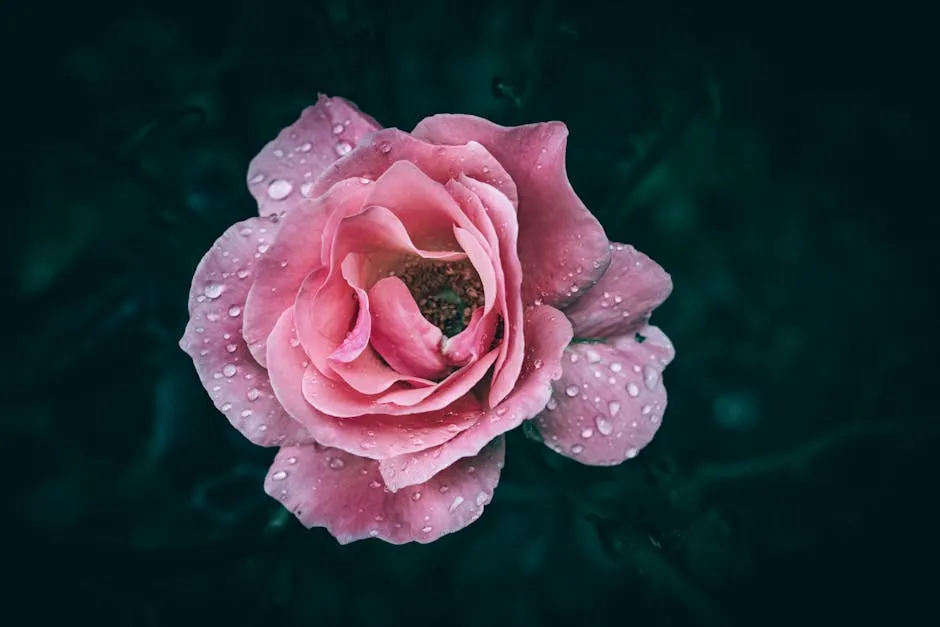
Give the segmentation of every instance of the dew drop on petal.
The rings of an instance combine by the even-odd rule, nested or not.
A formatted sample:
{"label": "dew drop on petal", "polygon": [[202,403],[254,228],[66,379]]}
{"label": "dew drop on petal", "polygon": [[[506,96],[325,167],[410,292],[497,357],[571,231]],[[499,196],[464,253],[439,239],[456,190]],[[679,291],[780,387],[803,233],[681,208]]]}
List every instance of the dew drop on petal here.
{"label": "dew drop on petal", "polygon": [[580,454],[584,450],[584,446],[580,444],[575,444],[570,449],[572,453],[576,455]]}
{"label": "dew drop on petal", "polygon": [[581,431],[581,437],[586,439],[592,437],[593,433],[593,429],[589,428],[586,428]]}
{"label": "dew drop on petal", "polygon": [[234,376],[237,372],[237,368],[234,364],[225,364],[222,371],[224,376],[230,378]]}
{"label": "dew drop on petal", "polygon": [[644,385],[650,390],[655,390],[657,384],[659,380],[659,374],[657,370],[646,364],[643,368]]}
{"label": "dew drop on petal", "polygon": [[249,401],[253,401],[257,400],[260,396],[260,391],[256,388],[252,388],[248,390],[246,395]]}
{"label": "dew drop on petal", "polygon": [[328,464],[331,469],[335,470],[339,470],[345,467],[345,463],[340,457],[334,457],[329,460]]}
{"label": "dew drop on petal", "polygon": [[345,141],[340,141],[335,148],[336,153],[340,156],[344,156],[349,153],[352,149],[352,145]]}
{"label": "dew drop on petal", "polygon": [[595,422],[597,429],[599,433],[606,436],[611,434],[613,431],[613,427],[612,423],[608,420],[606,416],[598,414],[595,418]]}
{"label": "dew drop on petal", "polygon": [[620,410],[621,406],[619,402],[615,401],[610,401],[608,404],[608,408],[611,417],[615,417]]}
{"label": "dew drop on petal", "polygon": [[282,200],[288,196],[293,190],[293,186],[289,181],[282,179],[275,179],[268,185],[267,193],[270,198],[274,200]]}
{"label": "dew drop on petal", "polygon": [[219,297],[224,292],[225,288],[223,284],[215,282],[210,282],[205,286],[203,291],[205,296],[210,299],[215,299]]}
{"label": "dew drop on petal", "polygon": [[630,396],[636,398],[639,394],[639,389],[637,385],[631,382],[626,386],[626,391]]}
{"label": "dew drop on petal", "polygon": [[274,473],[273,472],[272,478],[273,480],[278,481],[284,480],[287,476],[287,472],[282,470]]}
{"label": "dew drop on petal", "polygon": [[570,385],[565,388],[565,394],[569,397],[574,397],[578,395],[579,389],[578,385]]}
{"label": "dew drop on petal", "polygon": [[241,311],[241,307],[237,306],[238,305],[234,305],[229,308],[228,312],[229,316],[233,317],[237,317],[240,315]]}

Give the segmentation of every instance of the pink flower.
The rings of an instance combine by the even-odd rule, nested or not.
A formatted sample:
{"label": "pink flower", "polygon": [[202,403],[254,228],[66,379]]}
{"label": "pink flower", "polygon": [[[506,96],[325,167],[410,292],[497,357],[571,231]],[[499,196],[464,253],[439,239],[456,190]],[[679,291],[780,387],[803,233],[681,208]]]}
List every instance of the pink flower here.
{"label": "pink flower", "polygon": [[264,486],[308,527],[324,526],[342,543],[373,536],[394,543],[431,541],[474,522],[492,497],[504,460],[504,434],[529,419],[552,449],[590,465],[616,464],[635,455],[654,436],[667,401],[660,374],[674,353],[666,336],[646,321],[671,290],[671,279],[656,263],[627,245],[610,244],[602,228],[571,189],[565,170],[566,126],[557,122],[506,128],[469,115],[435,115],[424,120],[410,133],[384,128],[344,99],[321,97],[250,162],[247,181],[261,214],[232,226],[217,240],[196,269],[189,298],[190,321],[181,342],[217,408],[254,444],[280,447]]}

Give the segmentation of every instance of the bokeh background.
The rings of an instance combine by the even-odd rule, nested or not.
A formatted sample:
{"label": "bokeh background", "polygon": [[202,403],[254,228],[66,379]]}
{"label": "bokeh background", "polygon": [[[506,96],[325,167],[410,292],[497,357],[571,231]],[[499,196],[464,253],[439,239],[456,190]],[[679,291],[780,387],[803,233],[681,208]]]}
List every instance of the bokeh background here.
{"label": "bokeh background", "polygon": [[[796,1],[785,5],[537,0],[322,0],[212,3],[169,0],[157,3],[7,3],[3,9],[3,342],[0,442],[3,568],[1,624],[181,625],[768,625],[920,622],[936,588],[937,409],[930,398],[936,387],[937,206],[929,125],[936,117],[929,21],[896,3],[879,7]],[[304,530],[261,491],[262,477],[274,451],[250,446],[216,413],[177,342],[186,320],[186,294],[194,265],[225,226],[255,211],[243,181],[248,160],[319,93],[346,96],[386,125],[408,129],[428,113],[466,111],[509,124],[558,118],[570,126],[568,166],[574,186],[611,235],[648,253],[672,274],[676,290],[652,319],[673,338],[678,356],[664,376],[671,399],[659,437],[637,459],[616,468],[587,469],[513,433],[503,479],[486,514],[469,528],[432,544],[395,547],[369,540],[341,548],[324,530]]]}

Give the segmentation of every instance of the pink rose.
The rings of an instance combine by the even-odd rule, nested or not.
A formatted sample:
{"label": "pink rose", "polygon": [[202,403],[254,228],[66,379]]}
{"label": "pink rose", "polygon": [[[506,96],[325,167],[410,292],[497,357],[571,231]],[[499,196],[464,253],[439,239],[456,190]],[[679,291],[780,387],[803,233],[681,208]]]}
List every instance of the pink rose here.
{"label": "pink rose", "polygon": [[570,186],[565,170],[566,126],[557,122],[506,128],[470,115],[435,115],[424,120],[410,133],[385,128],[344,99],[321,97],[250,162],[247,181],[261,215],[233,225],[217,240],[196,269],[189,298],[190,321],[181,342],[217,408],[254,444],[280,447],[264,487],[307,526],[324,526],[342,543],[373,536],[394,543],[431,541],[474,522],[491,498],[504,462],[504,433],[530,419],[550,448],[587,464],[610,465],[634,456],[654,436],[667,401],[660,374],[674,354],[667,337],[646,320],[671,291],[671,279],[656,263],[627,245],[612,244]]}

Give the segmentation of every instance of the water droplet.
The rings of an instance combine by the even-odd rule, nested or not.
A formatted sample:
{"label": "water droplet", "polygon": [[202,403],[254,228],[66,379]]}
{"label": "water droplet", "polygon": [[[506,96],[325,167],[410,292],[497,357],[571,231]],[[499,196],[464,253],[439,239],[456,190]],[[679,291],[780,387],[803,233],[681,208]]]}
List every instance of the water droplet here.
{"label": "water droplet", "polygon": [[251,273],[247,270],[242,269],[244,270],[239,270],[236,274],[239,279],[244,279]]}
{"label": "water droplet", "polygon": [[601,357],[596,351],[592,350],[588,350],[586,353],[588,361],[591,363],[597,363],[601,361]]}
{"label": "water droplet", "polygon": [[432,531],[432,527],[430,526],[426,526],[422,528],[421,531],[425,533],[429,533]]}
{"label": "water droplet", "polygon": [[345,463],[342,458],[336,457],[332,457],[334,458],[330,458],[328,464],[331,469],[335,470],[339,470],[345,467]]}
{"label": "water droplet", "polygon": [[597,429],[599,433],[606,436],[611,434],[613,431],[613,427],[612,423],[608,420],[606,416],[598,414],[595,418],[595,422]]}
{"label": "water droplet", "polygon": [[615,417],[620,410],[621,406],[619,402],[615,401],[610,401],[608,404],[608,408],[611,417]]}
{"label": "water droplet", "polygon": [[274,200],[282,200],[288,196],[293,190],[293,186],[289,181],[282,179],[276,179],[268,185],[267,193],[270,198]]}
{"label": "water droplet", "polygon": [[584,450],[584,446],[580,444],[576,444],[570,447],[570,449],[572,453],[576,455],[580,454]]}
{"label": "water droplet", "polygon": [[626,391],[630,396],[636,398],[639,394],[639,388],[635,383],[631,382],[626,386]]}
{"label": "water droplet", "polygon": [[314,184],[309,181],[302,184],[300,190],[302,195],[307,198],[311,197]]}
{"label": "water droplet", "polygon": [[391,146],[389,142],[381,142],[378,147],[380,153],[385,154],[389,154],[391,150]]}
{"label": "water droplet", "polygon": [[239,231],[242,236],[246,237],[250,236],[253,232],[253,229],[249,227],[244,227]]}
{"label": "water droplet", "polygon": [[252,388],[248,390],[246,395],[249,401],[253,401],[257,400],[260,396],[260,391],[256,388]]}
{"label": "water droplet", "polygon": [[203,291],[205,296],[210,299],[215,299],[219,297],[224,292],[225,288],[221,283],[214,282],[210,282],[205,286]]}
{"label": "water droplet", "polygon": [[422,494],[420,491],[416,491],[412,493],[411,498],[412,500],[416,502],[422,498]]}
{"label": "water droplet", "polygon": [[644,385],[650,390],[655,390],[657,384],[659,380],[659,374],[657,370],[646,364],[643,368]]}
{"label": "water droplet", "polygon": [[379,531],[377,529],[373,529],[369,531],[369,536],[375,538],[373,537],[377,537],[379,535]]}
{"label": "water droplet", "polygon": [[287,463],[292,465],[297,463],[297,458],[293,456],[286,459]]}
{"label": "water droplet", "polygon": [[263,174],[259,173],[252,177],[249,182],[252,184],[256,184],[261,182],[264,178]]}
{"label": "water droplet", "polygon": [[245,409],[240,413],[241,417],[246,418],[250,417],[253,413],[253,411],[249,409]]}
{"label": "water droplet", "polygon": [[631,459],[637,456],[638,452],[639,452],[637,448],[631,448],[626,451],[626,455],[625,455],[627,459]]}
{"label": "water droplet", "polygon": [[565,388],[565,394],[569,397],[574,397],[578,395],[579,389],[577,385],[570,385]]}
{"label": "water droplet", "polygon": [[257,249],[258,253],[263,254],[267,252],[270,248],[270,244],[264,243],[257,245]]}
{"label": "water droplet", "polygon": [[372,179],[367,178],[362,176],[359,180],[361,184],[366,185],[372,183]]}
{"label": "water droplet", "polygon": [[274,156],[281,158],[285,155],[284,154],[283,150],[279,149],[275,149],[273,152]]}
{"label": "water droplet", "polygon": [[612,372],[617,373],[621,372],[623,367],[621,366],[623,365],[618,362],[614,362],[609,365],[609,368]]}
{"label": "water droplet", "polygon": [[533,363],[533,368],[536,369],[542,368],[541,367],[543,363],[541,359],[535,359]]}
{"label": "water droplet", "polygon": [[622,302],[623,300],[621,296],[617,295],[618,296],[614,296],[614,302],[618,304]]}
{"label": "water droplet", "polygon": [[287,472],[282,470],[274,473],[273,472],[272,478],[273,480],[278,481],[284,480],[287,476]]}
{"label": "water droplet", "polygon": [[294,337],[289,340],[289,344],[292,348],[296,348],[300,345],[300,341],[298,338]]}
{"label": "water droplet", "polygon": [[584,428],[581,433],[581,437],[586,439],[592,437],[593,433],[593,429],[589,428]]}
{"label": "water droplet", "polygon": [[218,321],[220,318],[219,314],[214,313],[209,313],[207,314],[206,315],[206,319],[210,322],[214,322]]}
{"label": "water droplet", "polygon": [[332,127],[332,132],[337,135],[341,134],[344,130],[344,126],[341,124],[337,124]]}
{"label": "water droplet", "polygon": [[463,503],[465,499],[461,496],[456,496],[449,508],[449,512],[453,512]]}
{"label": "water droplet", "polygon": [[352,149],[351,144],[345,141],[341,141],[336,144],[335,150],[339,156],[343,156],[349,153]]}
{"label": "water droplet", "polygon": [[230,410],[232,408],[232,404],[230,403],[224,403],[220,408],[221,412],[226,412]]}
{"label": "water droplet", "polygon": [[370,482],[369,486],[372,488],[378,488],[382,486],[381,481],[380,483],[378,480],[374,480]]}
{"label": "water droplet", "polygon": [[237,306],[238,305],[234,305],[229,308],[228,312],[229,316],[233,317],[237,317],[240,315],[241,311],[241,307]]}
{"label": "water droplet", "polygon": [[449,491],[449,486],[446,484],[442,484],[439,489],[439,490],[441,493],[445,493]]}
{"label": "water droplet", "polygon": [[234,376],[237,372],[237,367],[233,364],[225,364],[222,371],[224,376],[230,378]]}
{"label": "water droplet", "polygon": [[309,142],[305,142],[299,146],[298,149],[301,152],[309,152],[312,148],[312,144]]}
{"label": "water droplet", "polygon": [[484,491],[477,493],[475,498],[475,502],[477,506],[481,506],[485,504],[490,496]]}
{"label": "water droplet", "polygon": [[549,411],[552,411],[557,408],[557,401],[554,397],[550,397],[546,405],[546,409]]}
{"label": "water droplet", "polygon": [[577,362],[579,358],[577,354],[575,353],[570,353],[569,355],[569,359],[571,363],[575,363]]}
{"label": "water droplet", "polygon": [[641,409],[641,414],[645,416],[650,414],[652,410],[651,406],[647,404],[648,405],[643,405]]}

